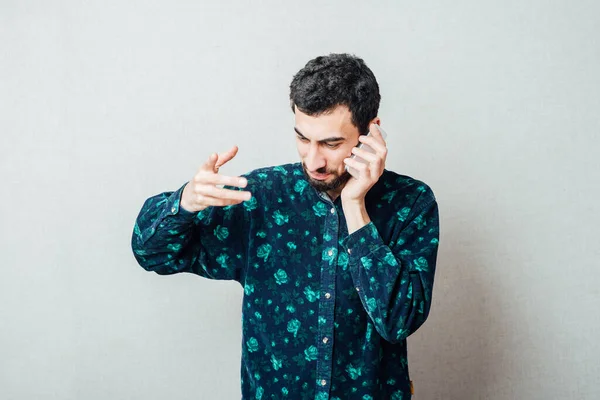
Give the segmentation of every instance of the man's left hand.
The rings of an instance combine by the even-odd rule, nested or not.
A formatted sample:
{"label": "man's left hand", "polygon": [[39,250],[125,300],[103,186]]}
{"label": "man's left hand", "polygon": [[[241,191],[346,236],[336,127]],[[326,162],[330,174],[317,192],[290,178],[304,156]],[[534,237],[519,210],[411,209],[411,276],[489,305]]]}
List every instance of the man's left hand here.
{"label": "man's left hand", "polygon": [[375,184],[383,173],[387,154],[387,150],[386,143],[381,134],[376,123],[370,124],[370,136],[364,135],[359,136],[359,141],[371,147],[376,153],[372,153],[362,148],[354,147],[351,152],[366,161],[366,164],[351,158],[345,158],[343,163],[359,172],[359,178],[352,177],[347,183],[341,193],[342,203],[364,203],[364,199],[367,193]]}

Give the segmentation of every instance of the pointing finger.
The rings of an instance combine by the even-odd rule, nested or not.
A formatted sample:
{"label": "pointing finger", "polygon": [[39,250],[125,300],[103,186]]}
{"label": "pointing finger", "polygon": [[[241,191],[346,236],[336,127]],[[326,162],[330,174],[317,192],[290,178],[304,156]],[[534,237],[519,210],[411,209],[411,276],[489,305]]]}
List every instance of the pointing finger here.
{"label": "pointing finger", "polygon": [[219,154],[218,161],[217,159],[216,167],[217,169],[221,167],[236,156],[238,151],[239,150],[237,146],[233,146],[229,151]]}

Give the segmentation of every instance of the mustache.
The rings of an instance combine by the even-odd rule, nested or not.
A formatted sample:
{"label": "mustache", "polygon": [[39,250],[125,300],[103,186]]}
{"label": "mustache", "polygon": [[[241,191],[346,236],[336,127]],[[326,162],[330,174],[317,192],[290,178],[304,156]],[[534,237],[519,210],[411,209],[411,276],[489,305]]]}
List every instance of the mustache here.
{"label": "mustache", "polygon": [[[317,173],[322,174],[328,173],[331,174],[335,174],[338,172],[335,170],[327,170],[326,167],[322,167],[314,171]],[[305,164],[303,164],[304,169],[307,171],[309,171],[308,170]]]}

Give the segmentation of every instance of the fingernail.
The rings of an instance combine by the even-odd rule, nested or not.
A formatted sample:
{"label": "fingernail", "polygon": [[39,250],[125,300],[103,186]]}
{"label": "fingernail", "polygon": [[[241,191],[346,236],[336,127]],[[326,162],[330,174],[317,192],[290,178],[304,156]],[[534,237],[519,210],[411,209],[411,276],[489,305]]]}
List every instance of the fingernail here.
{"label": "fingernail", "polygon": [[243,178],[239,180],[240,184],[244,186],[247,185],[247,180]]}

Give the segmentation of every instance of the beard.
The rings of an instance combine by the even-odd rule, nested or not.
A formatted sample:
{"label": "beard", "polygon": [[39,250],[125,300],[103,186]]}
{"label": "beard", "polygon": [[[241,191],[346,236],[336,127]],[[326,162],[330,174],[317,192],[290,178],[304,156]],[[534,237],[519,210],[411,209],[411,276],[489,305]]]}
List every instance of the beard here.
{"label": "beard", "polygon": [[333,180],[327,182],[314,179],[309,176],[305,165],[302,162],[302,169],[306,179],[310,185],[318,191],[322,192],[326,192],[337,189],[341,187],[346,184],[351,177],[352,177],[349,172],[345,171],[340,175],[335,171],[333,170],[327,170],[324,168],[319,169],[315,172],[320,173],[326,173],[330,174],[334,176]]}

